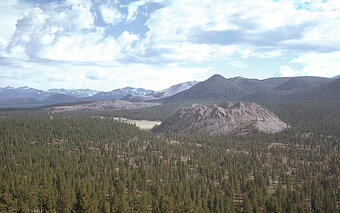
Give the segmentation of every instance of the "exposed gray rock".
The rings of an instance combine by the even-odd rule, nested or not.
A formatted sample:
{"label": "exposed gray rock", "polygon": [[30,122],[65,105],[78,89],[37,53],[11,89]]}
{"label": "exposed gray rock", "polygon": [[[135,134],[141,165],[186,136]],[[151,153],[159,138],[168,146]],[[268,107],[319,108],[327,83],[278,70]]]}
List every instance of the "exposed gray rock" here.
{"label": "exposed gray rock", "polygon": [[105,101],[100,101],[83,104],[79,104],[68,106],[62,106],[46,108],[46,110],[48,110],[56,112],[77,111],[102,111],[123,110],[128,110],[144,108],[156,106],[162,104],[158,103],[140,102],[137,103],[120,100],[107,100]]}
{"label": "exposed gray rock", "polygon": [[226,102],[218,106],[217,105],[207,106],[198,104],[194,104],[188,107],[183,108],[167,119],[159,126],[154,129],[155,132],[173,132],[184,133],[203,132],[207,132],[211,134],[247,134],[256,130],[261,132],[272,133],[279,132],[289,127],[287,124],[282,121],[273,113],[255,103],[246,103],[240,102],[234,103],[230,102]]}

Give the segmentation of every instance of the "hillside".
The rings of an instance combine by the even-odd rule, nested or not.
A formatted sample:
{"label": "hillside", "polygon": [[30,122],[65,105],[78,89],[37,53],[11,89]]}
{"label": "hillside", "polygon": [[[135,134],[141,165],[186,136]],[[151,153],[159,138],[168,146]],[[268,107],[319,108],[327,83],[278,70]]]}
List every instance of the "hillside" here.
{"label": "hillside", "polygon": [[42,101],[42,104],[49,105],[53,104],[66,103],[74,103],[80,101],[80,99],[76,97],[71,95],[61,94],[55,94],[57,95],[53,95]]}
{"label": "hillside", "polygon": [[226,79],[220,75],[214,75],[205,81],[199,83],[189,89],[174,95],[167,98],[162,99],[161,102],[166,103],[180,102],[185,103],[196,103],[209,102],[213,102],[221,100],[226,100],[230,101],[239,100],[239,98],[247,94],[247,92],[239,87],[236,83],[228,79]]}
{"label": "hillside", "polygon": [[292,94],[285,97],[285,100],[291,101],[292,100],[311,101],[315,101],[322,102],[325,104],[328,102],[339,102],[340,100],[340,79],[334,79],[329,82],[329,83],[313,88],[309,90],[297,91],[298,92]]}
{"label": "hillside", "polygon": [[288,128],[288,125],[281,121],[276,115],[264,108],[254,103],[246,103],[240,102],[236,103],[226,102],[218,106],[217,105],[207,106],[196,104],[184,108],[178,111],[173,115],[163,121],[162,124],[154,129],[155,132],[170,132],[185,133],[206,132],[212,134],[245,134],[257,131],[269,133],[276,133]]}
{"label": "hillside", "polygon": [[186,90],[192,87],[198,83],[197,81],[188,81],[190,82],[186,82],[174,85],[166,89],[159,92],[158,93],[160,94],[159,98],[164,98],[175,95],[176,94]]}
{"label": "hillside", "polygon": [[72,111],[70,112],[79,111],[105,111],[126,110],[131,110],[144,108],[156,106],[160,105],[159,103],[139,102],[138,103],[130,102],[122,100],[107,100],[103,101],[99,101],[87,103],[70,105],[68,106],[59,106],[46,108],[45,110],[56,112],[61,112]]}
{"label": "hillside", "polygon": [[333,79],[318,77],[302,77],[280,78],[270,78],[262,80],[243,78],[239,77],[227,79],[220,75],[215,75],[204,81],[199,83],[189,89],[169,97],[160,100],[160,102],[167,103],[180,103],[183,107],[194,103],[211,104],[215,103],[218,104],[227,101],[242,101],[263,103],[268,102],[283,102],[301,100],[309,100],[317,101],[322,99],[331,101],[340,99],[339,90],[337,84],[338,79]]}
{"label": "hillside", "polygon": [[279,91],[295,91],[308,90],[316,88],[324,85],[331,82],[331,79],[319,77],[293,77],[295,78],[290,78],[289,80],[282,84],[276,87],[275,89]]}

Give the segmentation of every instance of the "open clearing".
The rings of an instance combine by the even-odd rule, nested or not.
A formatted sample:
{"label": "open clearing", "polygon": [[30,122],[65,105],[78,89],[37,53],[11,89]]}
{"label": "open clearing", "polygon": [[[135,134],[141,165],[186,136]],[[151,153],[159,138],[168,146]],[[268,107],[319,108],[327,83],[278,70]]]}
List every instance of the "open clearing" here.
{"label": "open clearing", "polygon": [[142,120],[133,120],[125,118],[114,117],[113,119],[118,121],[125,122],[130,124],[134,124],[141,129],[145,130],[149,130],[153,128],[156,125],[160,125],[161,123],[161,121]]}

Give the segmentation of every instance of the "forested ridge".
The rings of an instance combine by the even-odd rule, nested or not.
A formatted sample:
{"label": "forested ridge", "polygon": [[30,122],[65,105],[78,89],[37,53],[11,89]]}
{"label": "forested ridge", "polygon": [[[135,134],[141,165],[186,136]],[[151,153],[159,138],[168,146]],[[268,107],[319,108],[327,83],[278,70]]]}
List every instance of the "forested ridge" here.
{"label": "forested ridge", "polygon": [[[272,135],[259,133],[245,136],[211,136],[198,134],[194,135],[157,135],[147,131],[143,131],[132,125],[121,123],[105,117],[101,118],[82,114],[49,114],[45,112],[0,112],[0,212],[340,212],[340,134],[336,119],[329,124],[334,128],[325,128],[321,122],[319,128],[316,123],[307,128],[291,129],[281,133]],[[286,113],[283,109],[281,115]]]}

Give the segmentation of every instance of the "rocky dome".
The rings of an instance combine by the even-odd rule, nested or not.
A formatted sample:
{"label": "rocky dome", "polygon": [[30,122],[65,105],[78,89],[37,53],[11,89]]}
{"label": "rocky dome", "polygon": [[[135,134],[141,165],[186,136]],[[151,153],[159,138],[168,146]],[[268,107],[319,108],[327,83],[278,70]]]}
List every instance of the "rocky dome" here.
{"label": "rocky dome", "polygon": [[289,127],[287,124],[282,121],[273,113],[255,103],[246,103],[240,102],[234,103],[230,102],[226,102],[219,105],[206,106],[204,105],[196,104],[183,108],[162,122],[162,124],[154,129],[155,132],[172,132],[183,133],[206,132],[213,134],[245,134],[257,131],[269,133],[277,133]]}

